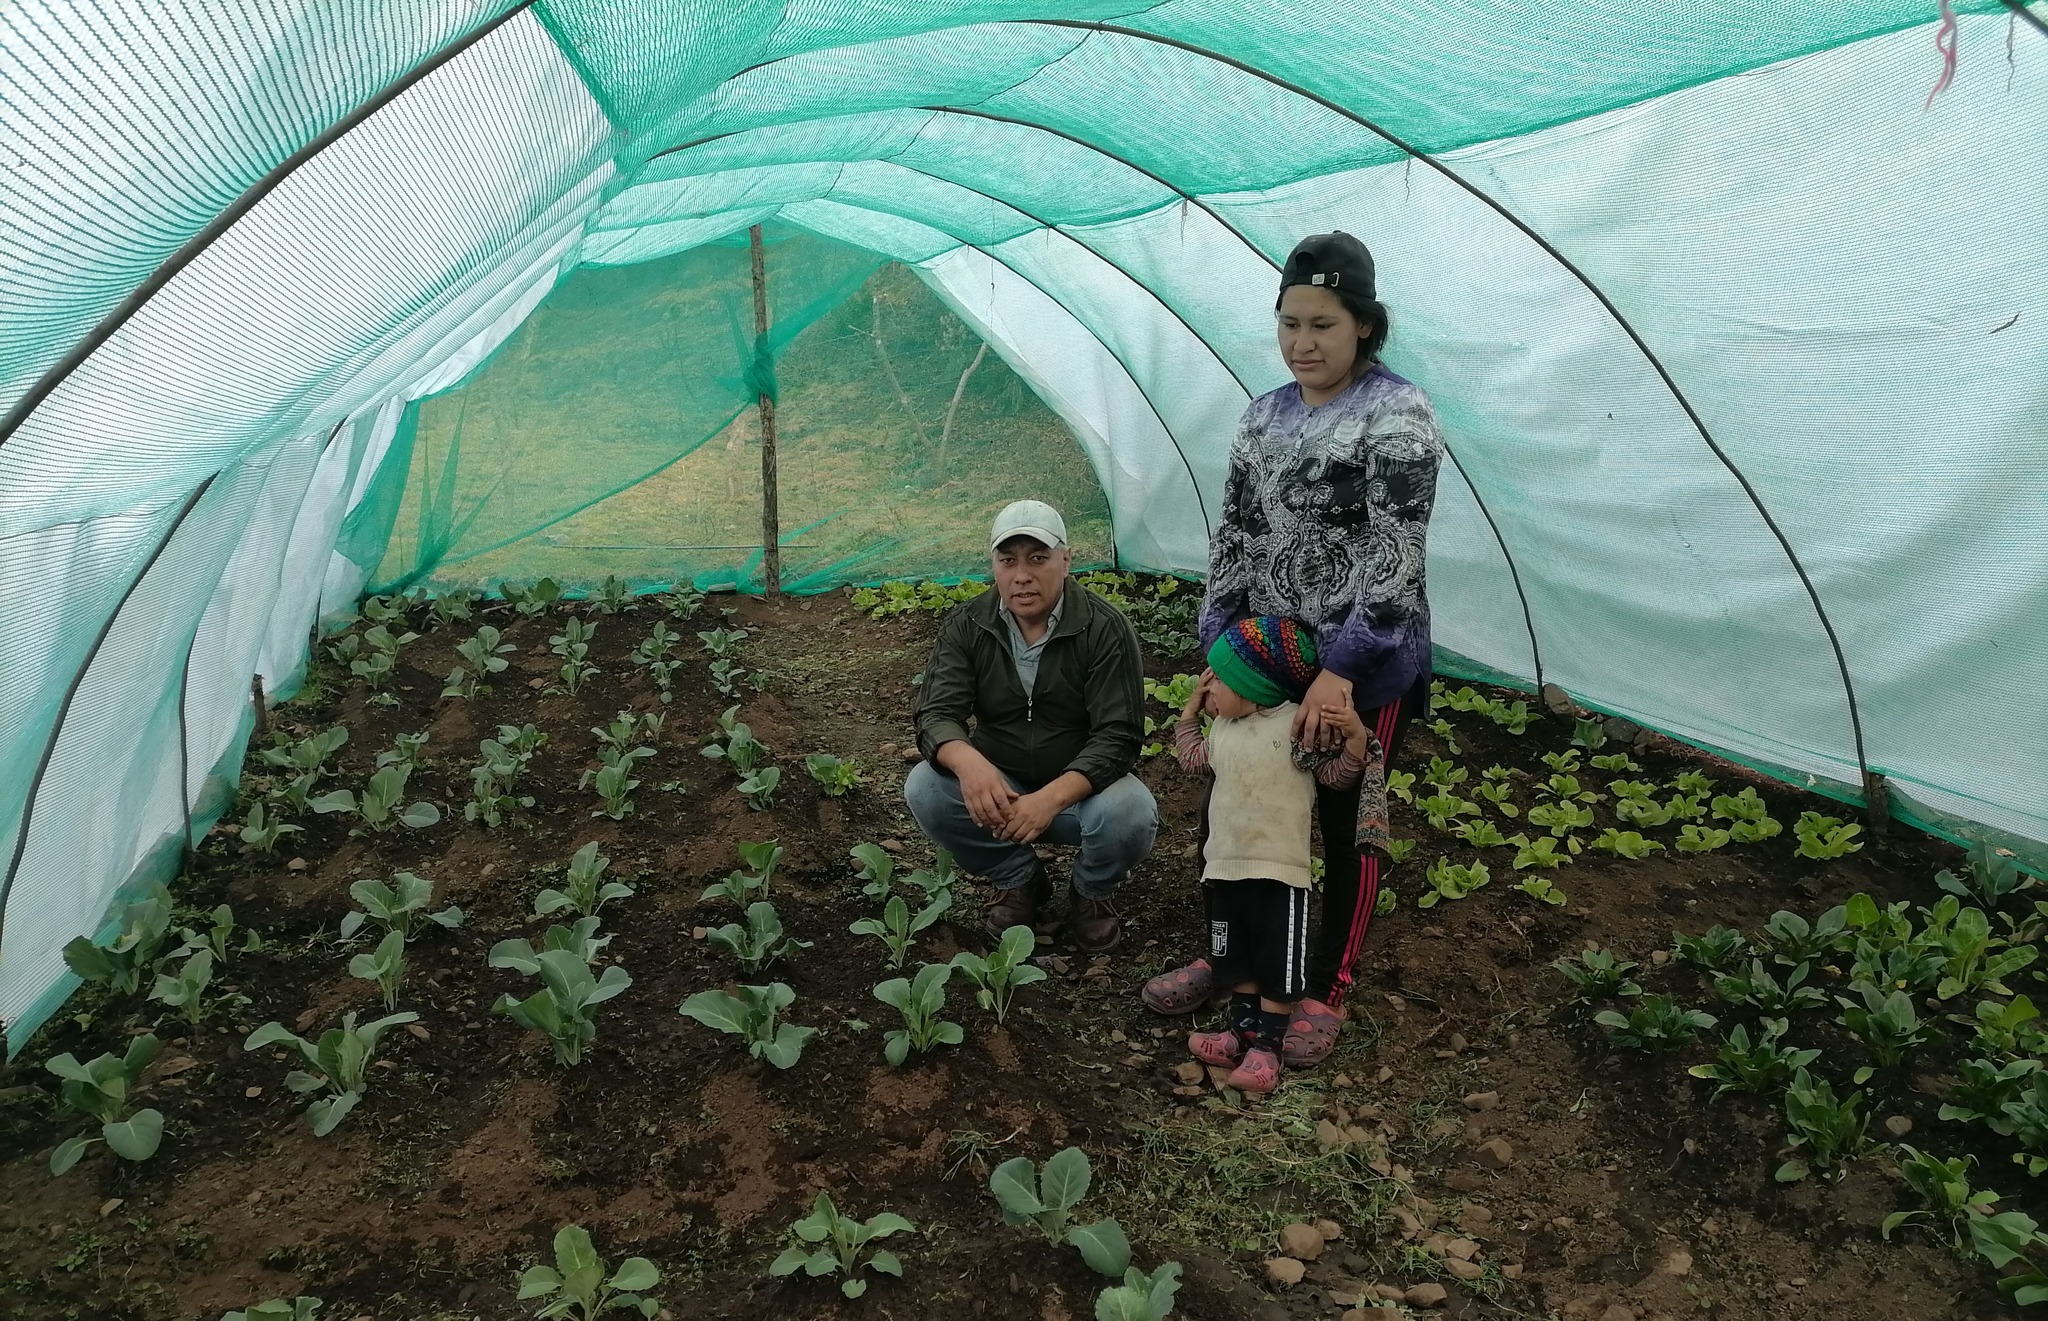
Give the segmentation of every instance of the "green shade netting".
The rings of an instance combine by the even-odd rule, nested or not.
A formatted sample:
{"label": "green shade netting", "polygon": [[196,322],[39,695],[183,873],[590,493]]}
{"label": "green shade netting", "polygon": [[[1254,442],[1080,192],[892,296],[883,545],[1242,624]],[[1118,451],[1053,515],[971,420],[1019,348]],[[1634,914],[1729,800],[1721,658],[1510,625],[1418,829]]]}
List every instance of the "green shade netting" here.
{"label": "green shade netting", "polygon": [[[975,568],[977,523],[1025,484],[1066,503],[1105,562],[1200,575],[1236,416],[1285,378],[1270,343],[1275,265],[1303,234],[1344,227],[1372,245],[1395,327],[1388,363],[1431,392],[1450,442],[1428,546],[1435,638],[1468,672],[1559,683],[1583,700],[1853,802],[1865,768],[1888,777],[1897,811],[1942,831],[2048,855],[2048,537],[2048,229],[2048,5],[1964,0],[1949,41],[1933,0],[1706,0],[1048,3],[395,0],[368,11],[323,0],[25,0],[0,21],[0,617],[0,1016],[14,1045],[63,994],[61,944],[98,926],[112,897],[166,871],[233,784],[253,674],[273,693],[297,683],[316,622],[348,612],[364,587],[524,579],[757,582],[759,475],[752,395],[772,383],[782,421],[783,548],[796,586]],[[754,344],[743,232],[768,234],[772,333]]]}

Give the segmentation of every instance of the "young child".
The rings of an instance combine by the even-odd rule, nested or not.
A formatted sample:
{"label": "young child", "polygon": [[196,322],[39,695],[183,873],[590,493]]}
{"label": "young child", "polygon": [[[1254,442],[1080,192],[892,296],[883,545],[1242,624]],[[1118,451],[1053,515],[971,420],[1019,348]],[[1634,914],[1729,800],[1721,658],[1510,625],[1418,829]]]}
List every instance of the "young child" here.
{"label": "young child", "polygon": [[[1283,1040],[1296,1003],[1306,991],[1313,780],[1338,789],[1357,784],[1378,755],[1358,714],[1349,707],[1324,707],[1323,718],[1344,730],[1345,741],[1336,756],[1295,747],[1290,734],[1299,702],[1317,674],[1313,638],[1292,620],[1267,616],[1245,619],[1224,632],[1208,652],[1208,668],[1181,714],[1175,732],[1176,754],[1184,767],[1214,774],[1203,875],[1211,960],[1218,984],[1233,987],[1229,1021],[1224,1031],[1191,1034],[1188,1047],[1199,1061],[1233,1069],[1227,1085],[1248,1093],[1271,1093],[1281,1080]],[[1205,737],[1199,719],[1205,711],[1215,719]]]}

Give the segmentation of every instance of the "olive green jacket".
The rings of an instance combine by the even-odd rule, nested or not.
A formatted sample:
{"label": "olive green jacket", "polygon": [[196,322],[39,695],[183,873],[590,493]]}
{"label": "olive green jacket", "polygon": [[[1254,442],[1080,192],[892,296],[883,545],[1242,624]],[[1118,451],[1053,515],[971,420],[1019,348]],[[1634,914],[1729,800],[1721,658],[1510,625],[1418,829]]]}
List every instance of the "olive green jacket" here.
{"label": "olive green jacket", "polygon": [[992,588],[953,610],[944,622],[921,681],[913,711],[920,753],[936,765],[938,747],[951,740],[966,740],[1003,771],[1034,790],[1072,770],[1083,774],[1098,793],[1132,771],[1138,759],[1143,727],[1143,678],[1138,636],[1120,612],[1069,576],[1064,583],[1060,621],[1042,654],[1033,691],[1027,695],[1017,675],[997,589]]}

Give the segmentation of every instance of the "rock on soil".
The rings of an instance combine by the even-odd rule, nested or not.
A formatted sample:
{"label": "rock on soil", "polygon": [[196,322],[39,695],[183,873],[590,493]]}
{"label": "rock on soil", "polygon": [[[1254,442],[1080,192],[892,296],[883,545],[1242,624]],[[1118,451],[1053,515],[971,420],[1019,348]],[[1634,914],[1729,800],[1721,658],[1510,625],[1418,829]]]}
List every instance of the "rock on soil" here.
{"label": "rock on soil", "polygon": [[1299,1261],[1313,1261],[1320,1257],[1324,1251],[1326,1240],[1313,1226],[1297,1222],[1285,1225],[1280,1230],[1278,1236],[1279,1247],[1284,1256]]}
{"label": "rock on soil", "polygon": [[1474,1093],[1464,1097],[1462,1103],[1466,1109],[1477,1112],[1494,1110],[1500,1103],[1499,1093],[1492,1091]]}
{"label": "rock on soil", "polygon": [[1431,1309],[1443,1307],[1448,1299],[1448,1292],[1441,1284],[1426,1283],[1411,1287],[1404,1292],[1403,1300],[1407,1306],[1420,1309]]}
{"label": "rock on soil", "polygon": [[1290,1287],[1299,1284],[1305,1276],[1306,1269],[1301,1261],[1290,1257],[1281,1257],[1267,1260],[1265,1266],[1267,1277],[1275,1285],[1281,1287]]}
{"label": "rock on soil", "polygon": [[1512,1146],[1505,1139],[1495,1138],[1480,1145],[1477,1150],[1478,1159],[1483,1166],[1493,1169],[1504,1169],[1512,1163],[1514,1154]]}

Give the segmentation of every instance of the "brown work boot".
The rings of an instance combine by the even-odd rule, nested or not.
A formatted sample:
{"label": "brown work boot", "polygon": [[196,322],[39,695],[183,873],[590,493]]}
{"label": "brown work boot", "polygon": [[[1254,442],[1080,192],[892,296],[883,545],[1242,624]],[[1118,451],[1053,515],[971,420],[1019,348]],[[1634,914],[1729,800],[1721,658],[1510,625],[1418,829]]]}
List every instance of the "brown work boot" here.
{"label": "brown work boot", "polygon": [[1115,948],[1120,942],[1122,934],[1121,920],[1111,899],[1089,899],[1077,893],[1073,897],[1073,907],[1069,918],[1071,939],[1080,951],[1091,955],[1105,953]]}
{"label": "brown work boot", "polygon": [[994,890],[985,903],[984,921],[987,931],[999,940],[1006,930],[1014,926],[1027,926],[1036,930],[1041,909],[1052,893],[1051,878],[1044,863],[1040,860],[1029,882],[1015,888]]}

